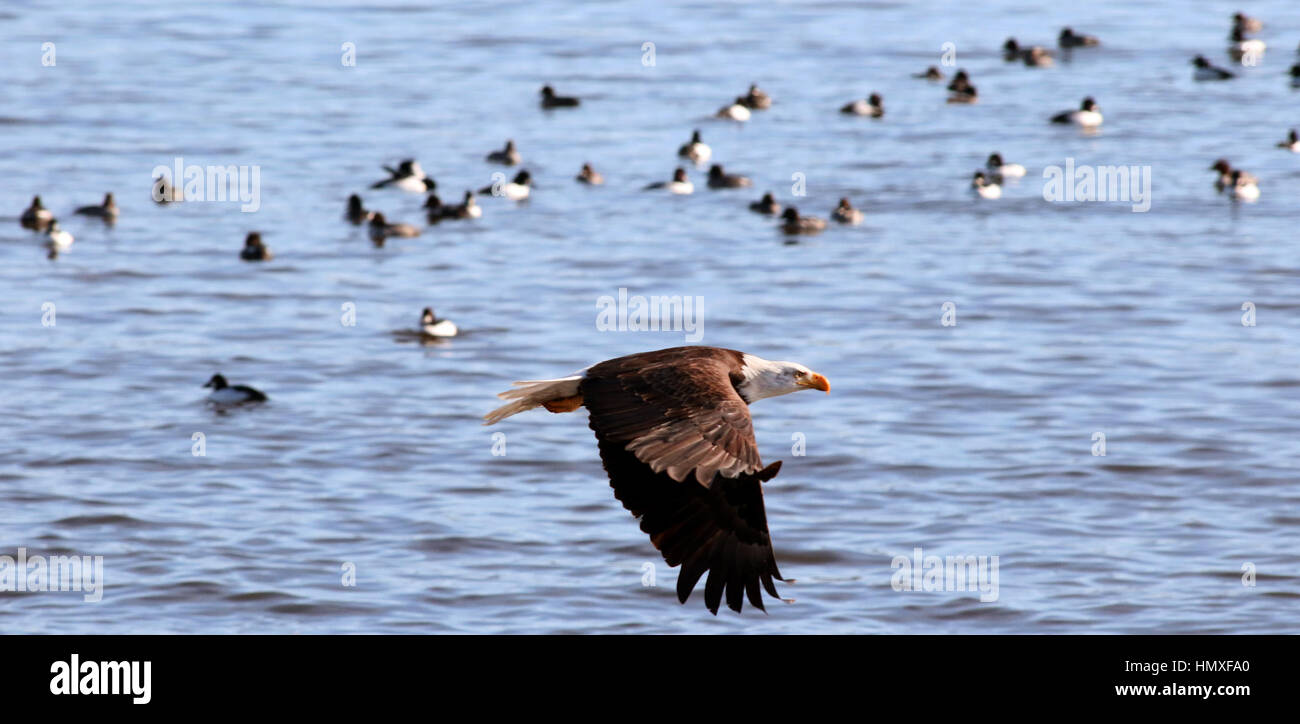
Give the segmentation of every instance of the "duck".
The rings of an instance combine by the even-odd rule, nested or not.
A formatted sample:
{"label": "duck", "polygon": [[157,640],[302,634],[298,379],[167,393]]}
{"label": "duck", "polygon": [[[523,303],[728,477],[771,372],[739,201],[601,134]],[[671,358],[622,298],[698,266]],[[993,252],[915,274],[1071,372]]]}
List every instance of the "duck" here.
{"label": "duck", "polygon": [[604,184],[604,180],[603,175],[593,169],[589,163],[584,163],[579,174],[577,175],[576,179],[578,182],[590,185],[600,185]]}
{"label": "duck", "polygon": [[467,190],[464,195],[462,203],[457,205],[445,205],[440,208],[441,218],[457,220],[470,219],[476,219],[482,217],[482,209],[476,202],[476,198],[475,193],[471,190]]}
{"label": "duck", "polygon": [[75,210],[74,214],[97,217],[111,223],[116,220],[119,214],[119,210],[116,204],[112,193],[110,192],[105,194],[103,201],[100,205],[93,205],[80,207]]}
{"label": "duck", "polygon": [[751,84],[747,93],[741,100],[743,105],[754,110],[764,110],[770,108],[772,104],[770,96],[755,84]]}
{"label": "duck", "polygon": [[924,72],[913,74],[913,77],[930,81],[941,81],[945,77],[941,70],[936,66],[929,66]]}
{"label": "duck", "polygon": [[1231,174],[1229,186],[1233,200],[1253,202],[1259,198],[1260,190],[1254,177],[1235,168]]}
{"label": "duck", "polygon": [[264,244],[259,232],[250,232],[246,237],[245,244],[240,253],[240,258],[245,261],[270,261],[274,256]]}
{"label": "duck", "polygon": [[1196,68],[1193,74],[1193,79],[1197,81],[1214,81],[1231,79],[1235,77],[1233,73],[1227,71],[1212,65],[1204,56],[1198,55],[1191,62]]}
{"label": "duck", "polygon": [[45,229],[45,239],[44,246],[49,250],[51,259],[60,252],[65,251],[74,243],[74,236],[69,232],[60,228],[57,219],[50,218],[48,224]]}
{"label": "duck", "polygon": [[766,215],[776,215],[780,213],[782,209],[781,204],[776,201],[772,193],[768,192],[758,201],[749,203],[749,209],[754,212]]}
{"label": "duck", "polygon": [[345,218],[353,224],[358,225],[369,221],[374,213],[365,209],[361,197],[355,193],[349,196]]}
{"label": "duck", "polygon": [[478,192],[506,198],[512,201],[522,201],[529,198],[531,186],[531,174],[526,170],[520,170],[511,181],[499,186],[495,184],[484,187]]}
{"label": "duck", "polygon": [[1100,41],[1096,36],[1081,34],[1077,34],[1069,27],[1063,27],[1058,37],[1058,44],[1061,48],[1094,47],[1099,45]]}
{"label": "duck", "polygon": [[671,181],[651,183],[642,189],[647,190],[667,189],[670,193],[678,195],[687,195],[693,193],[694,187],[687,175],[685,169],[678,167],[674,172],[673,176]]}
{"label": "duck", "polygon": [[541,106],[546,109],[564,107],[576,107],[580,105],[580,100],[575,97],[568,97],[556,95],[553,88],[549,85],[544,85],[540,91],[541,97]]}
{"label": "duck", "polygon": [[715,117],[739,122],[747,122],[751,117],[751,112],[749,108],[745,106],[743,97],[737,97],[733,102],[722,108],[715,114]]}
{"label": "duck", "polygon": [[506,144],[502,150],[490,152],[485,158],[488,162],[501,164],[511,166],[520,164],[522,159],[514,144],[513,140],[507,140]]}
{"label": "duck", "polygon": [[990,178],[981,170],[975,172],[971,183],[971,187],[975,194],[984,199],[996,199],[1000,198],[1002,191],[1001,186]]}
{"label": "duck", "polygon": [[978,92],[976,87],[972,85],[965,85],[962,89],[951,92],[947,99],[947,103],[954,104],[973,104],[978,102]]}
{"label": "duck", "polygon": [[1291,87],[1300,88],[1300,64],[1295,64],[1290,68],[1289,73],[1291,80]]}
{"label": "duck", "polygon": [[1072,124],[1087,128],[1094,128],[1101,125],[1103,121],[1103,117],[1098,106],[1093,98],[1090,96],[1083,99],[1078,110],[1066,111],[1057,114],[1050,119],[1053,124]]}
{"label": "duck", "polygon": [[1277,147],[1285,149],[1294,152],[1300,152],[1300,137],[1295,129],[1290,129],[1285,140],[1277,144]]}
{"label": "duck", "polygon": [[43,205],[41,198],[38,194],[33,199],[30,206],[24,210],[20,217],[20,225],[25,228],[40,231],[45,229],[54,219],[53,213]]}
{"label": "duck", "polygon": [[264,402],[269,399],[264,393],[251,387],[243,385],[230,385],[222,374],[216,373],[203,387],[213,389],[206,400],[219,405],[258,402]]}
{"label": "duck", "polygon": [[423,310],[420,323],[422,334],[428,337],[436,337],[443,338],[456,336],[458,333],[458,327],[450,320],[436,318],[432,308],[427,307]]}
{"label": "duck", "polygon": [[968,73],[963,69],[959,69],[954,76],[952,80],[947,87],[947,90],[951,92],[961,92],[972,87]]}
{"label": "duck", "polygon": [[1010,164],[1004,163],[1002,156],[995,152],[990,155],[986,163],[986,168],[991,176],[996,180],[1010,178],[1020,178],[1025,176],[1026,170],[1024,166],[1019,164]]}
{"label": "duck", "polygon": [[1266,44],[1262,40],[1246,38],[1241,29],[1234,29],[1230,35],[1230,44],[1228,48],[1229,55],[1237,62],[1243,62],[1249,55],[1257,58],[1266,50]]}
{"label": "duck", "polygon": [[819,233],[825,229],[827,225],[826,220],[817,217],[805,216],[800,215],[796,207],[791,206],[786,208],[782,215],[782,224],[781,228],[784,233],[793,235],[798,234],[814,234]]}
{"label": "duck", "polygon": [[182,187],[173,185],[165,175],[160,175],[154,179],[151,196],[156,203],[160,205],[166,205],[173,202],[180,202],[184,200]]}
{"label": "duck", "polygon": [[884,115],[883,105],[881,96],[877,93],[872,93],[868,98],[856,100],[847,104],[840,109],[840,113],[874,117],[878,118]]}
{"label": "duck", "polygon": [[690,141],[679,148],[678,157],[686,158],[697,164],[702,164],[708,161],[711,156],[711,148],[701,141],[701,134],[699,130],[695,130]]}
{"label": "duck", "polygon": [[423,193],[436,188],[436,183],[424,173],[418,162],[412,159],[407,159],[400,162],[396,169],[385,165],[381,167],[390,174],[389,178],[373,183],[369,188],[376,189],[391,187],[412,193]]}
{"label": "duck", "polygon": [[1243,32],[1259,32],[1263,26],[1262,22],[1254,18],[1249,17],[1240,12],[1236,12],[1232,17],[1234,30],[1239,30]]}
{"label": "duck", "polygon": [[852,207],[848,198],[841,198],[838,205],[832,212],[832,218],[839,223],[850,225],[856,225],[862,222],[863,217],[863,213],[859,210]]}
{"label": "duck", "polygon": [[369,225],[369,237],[377,244],[382,244],[384,240],[390,237],[401,237],[406,238],[415,237],[420,234],[420,230],[413,225],[402,223],[395,223],[389,224],[382,213],[374,212]]}
{"label": "duck", "polygon": [[709,171],[707,184],[709,188],[719,189],[722,188],[735,188],[748,187],[752,186],[752,180],[744,176],[725,173],[722,165],[714,164]]}

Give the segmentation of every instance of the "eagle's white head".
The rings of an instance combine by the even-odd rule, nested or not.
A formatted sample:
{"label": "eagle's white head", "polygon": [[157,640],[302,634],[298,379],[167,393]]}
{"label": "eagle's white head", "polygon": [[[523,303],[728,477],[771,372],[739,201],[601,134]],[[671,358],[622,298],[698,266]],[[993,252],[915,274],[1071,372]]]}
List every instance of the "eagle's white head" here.
{"label": "eagle's white head", "polygon": [[784,361],[769,361],[745,353],[741,370],[744,380],[737,388],[741,396],[748,404],[761,399],[782,395],[805,389],[813,389],[829,392],[830,386],[826,378],[797,363]]}

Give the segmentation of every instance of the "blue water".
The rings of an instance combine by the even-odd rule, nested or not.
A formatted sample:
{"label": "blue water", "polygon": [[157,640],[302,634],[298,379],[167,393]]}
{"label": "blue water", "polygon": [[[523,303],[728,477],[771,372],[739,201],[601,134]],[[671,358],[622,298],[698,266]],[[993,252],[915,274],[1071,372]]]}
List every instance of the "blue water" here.
{"label": "blue water", "polygon": [[[97,604],[74,592],[0,592],[0,631],[28,633],[468,633],[633,632],[950,633],[1295,632],[1300,576],[1297,254],[1300,157],[1272,147],[1298,120],[1286,76],[1300,38],[1300,8],[1289,2],[1098,2],[1071,9],[1005,0],[983,3],[574,4],[237,2],[196,6],[71,1],[57,4],[9,3],[0,13],[0,66],[4,84],[0,257],[0,553],[103,555],[105,589]],[[670,570],[610,491],[583,416],[531,412],[487,429],[479,421],[512,380],[556,377],[609,357],[684,343],[684,332],[600,332],[596,299],[619,291],[704,297],[704,343],[800,362],[830,377],[833,393],[765,399],[752,410],[764,461],[786,461],[765,498],[788,605],[709,616],[700,590],[681,607]],[[527,205],[484,197],[482,220],[441,225],[378,249],[339,216],[353,191],[393,221],[422,223],[420,195],[366,190],[384,164],[417,157],[447,201],[493,180],[483,155],[515,139],[538,187]],[[1143,215],[1123,203],[1049,203],[1042,198],[1044,167],[1075,163],[1151,166],[1152,207]],[[183,163],[260,168],[260,209],[215,200],[157,207],[149,198],[152,169]],[[982,603],[974,591],[893,591],[891,559],[913,553],[999,557],[999,598]],[[670,175],[694,127],[728,170],[753,177],[755,189],[711,192],[696,168],[696,194],[674,199],[638,190]],[[764,191],[822,217],[845,195],[866,212],[865,223],[787,244],[772,221],[745,208]],[[1266,55],[1228,84],[1194,84],[1189,59],[1199,52],[1225,67],[1229,16],[1240,8],[1265,21]],[[1050,46],[1066,23],[1104,42],[1046,70],[1004,63],[998,50],[1006,36]],[[944,87],[915,78],[950,41],[981,92],[977,106],[946,105]],[[77,241],[53,262],[16,217],[38,192]],[[968,178],[993,150],[1030,169],[995,202],[972,199]],[[224,412],[206,406],[200,385],[216,372],[269,393],[269,404]],[[1214,191],[1208,165],[1220,155],[1260,177],[1261,201],[1235,205]],[[754,81],[776,100],[744,126],[708,118]],[[403,335],[430,304],[465,332],[447,343],[421,346]],[[1107,118],[1095,136],[1045,122],[1091,94]],[[70,211],[114,191],[123,214],[112,229]],[[543,82],[584,99],[575,111],[542,112],[535,95]],[[885,98],[883,120],[841,117],[839,106],[875,91]],[[238,260],[244,234],[260,230],[276,259],[257,266]],[[590,189],[572,181],[583,161],[605,173],[607,185]],[[1256,305],[1257,326],[1242,326],[1243,302]],[[943,303],[955,303],[956,326],[941,324]],[[806,197],[791,196],[795,173],[806,179]],[[643,563],[654,565],[657,586],[643,586]],[[493,432],[505,433],[505,455],[493,455]],[[341,324],[345,304],[356,305],[356,326]],[[1092,454],[1096,432],[1106,435],[1106,456]],[[54,43],[55,65],[41,65],[45,42]],[[799,432],[807,455],[790,454]]]}

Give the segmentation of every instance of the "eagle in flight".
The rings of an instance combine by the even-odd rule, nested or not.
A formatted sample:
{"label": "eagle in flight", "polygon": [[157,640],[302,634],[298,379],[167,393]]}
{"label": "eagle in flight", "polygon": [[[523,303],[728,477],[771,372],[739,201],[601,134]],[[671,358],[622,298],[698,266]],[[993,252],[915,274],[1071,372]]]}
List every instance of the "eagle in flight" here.
{"label": "eagle in flight", "polygon": [[772,579],[783,580],[775,562],[760,486],[779,472],[780,460],[764,468],[758,452],[748,405],[757,400],[807,389],[830,392],[827,379],[798,363],[765,360],[739,351],[705,346],[686,346],[630,355],[601,362],[574,375],[558,379],[515,382],[513,389],[497,395],[511,402],[485,415],[485,425],[539,406],[557,414],[586,407],[602,461],[617,499],[633,514],[670,567],[681,566],[677,584],[678,600],[684,604],[706,570],[705,604],[715,616],[725,593],[728,607],[740,613],[746,594],[752,605],[764,611],[760,584],[771,596],[780,598]]}

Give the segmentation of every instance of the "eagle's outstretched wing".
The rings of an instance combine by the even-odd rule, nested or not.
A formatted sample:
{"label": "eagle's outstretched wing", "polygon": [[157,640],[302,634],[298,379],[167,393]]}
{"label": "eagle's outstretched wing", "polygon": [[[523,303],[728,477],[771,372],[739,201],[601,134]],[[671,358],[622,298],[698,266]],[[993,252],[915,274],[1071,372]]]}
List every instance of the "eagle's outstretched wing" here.
{"label": "eagle's outstretched wing", "polygon": [[636,518],[670,567],[681,565],[677,588],[679,600],[684,603],[706,570],[705,599],[709,610],[716,614],[725,591],[728,607],[741,612],[746,594],[753,605],[764,610],[760,585],[779,599],[773,579],[783,580],[775,563],[760,485],[776,475],[781,462],[762,468],[746,402],[734,391],[731,376],[738,367],[712,353],[683,358],[678,350],[672,355],[635,355],[598,364],[587,371],[580,388],[615,495]]}

